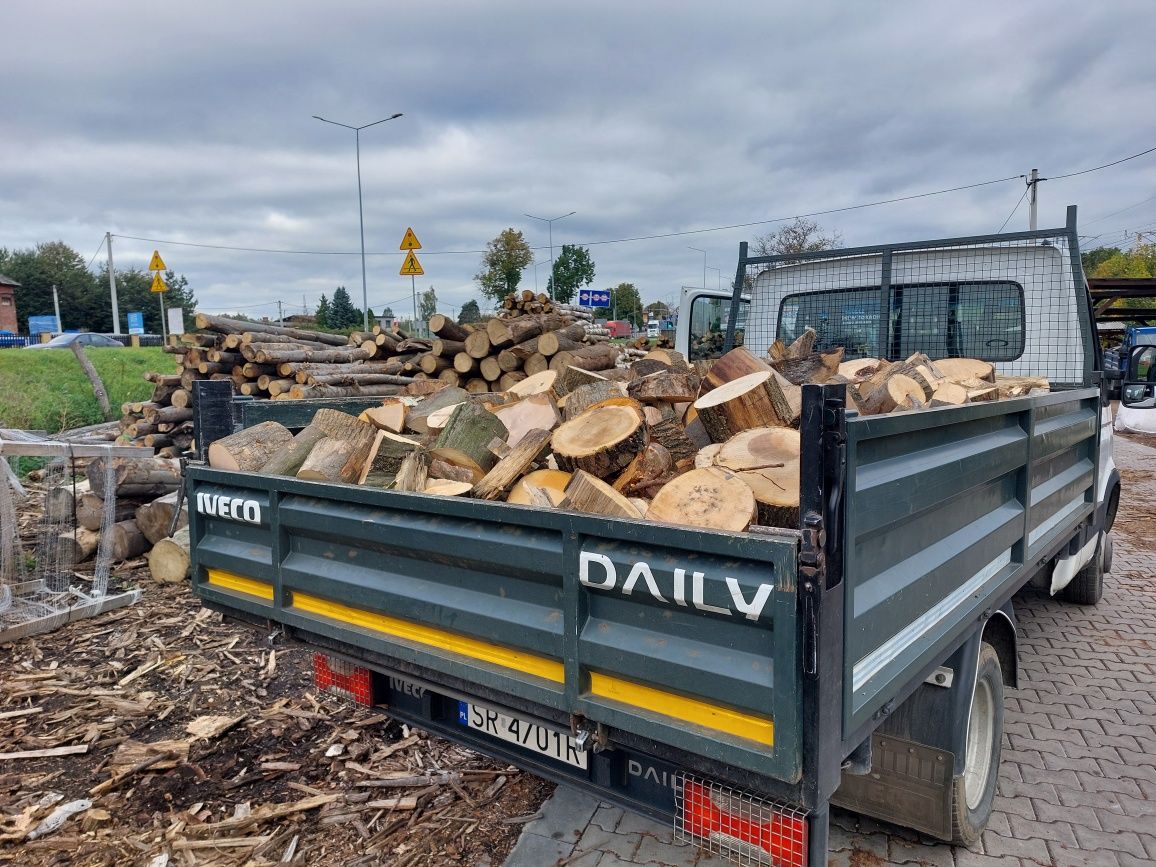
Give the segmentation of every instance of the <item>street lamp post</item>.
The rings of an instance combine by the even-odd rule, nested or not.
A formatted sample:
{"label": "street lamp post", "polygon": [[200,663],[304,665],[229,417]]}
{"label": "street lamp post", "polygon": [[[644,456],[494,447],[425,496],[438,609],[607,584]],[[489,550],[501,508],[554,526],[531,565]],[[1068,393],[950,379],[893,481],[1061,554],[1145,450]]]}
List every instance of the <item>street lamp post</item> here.
{"label": "street lamp post", "polygon": [[[709,270],[715,270],[718,280],[718,288],[721,292],[721,269],[709,265]],[[705,279],[704,281],[704,289],[705,287]]]}
{"label": "street lamp post", "polygon": [[562,219],[575,214],[576,210],[554,218],[544,218],[524,213],[524,216],[548,223],[549,233],[550,261],[551,265],[551,279],[549,284],[551,301],[554,295],[554,285],[552,279],[554,272],[554,259],[552,239],[552,222]]}
{"label": "street lamp post", "polygon": [[707,252],[699,248],[691,247],[687,248],[702,253],[704,258],[703,263],[703,279],[702,288],[706,289]]}
{"label": "street lamp post", "polygon": [[353,126],[326,119],[317,115],[313,115],[314,119],[353,130],[355,134],[358,190],[362,280],[363,286],[363,327],[365,331],[369,330],[365,252],[363,205],[360,165],[360,154],[359,135],[361,130],[401,117],[403,113],[396,113],[390,116],[371,123],[360,126]]}

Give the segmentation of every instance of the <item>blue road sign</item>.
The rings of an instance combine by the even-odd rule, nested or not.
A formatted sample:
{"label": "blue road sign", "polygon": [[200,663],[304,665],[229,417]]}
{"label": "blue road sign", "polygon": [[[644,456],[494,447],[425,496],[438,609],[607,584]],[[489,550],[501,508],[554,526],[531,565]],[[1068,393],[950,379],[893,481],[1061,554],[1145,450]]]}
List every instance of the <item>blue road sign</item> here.
{"label": "blue road sign", "polygon": [[54,315],[48,316],[29,316],[28,320],[29,326],[29,333],[34,335],[45,332],[51,333],[60,331],[59,323]]}
{"label": "blue road sign", "polygon": [[610,292],[607,290],[593,290],[585,289],[579,291],[579,305],[592,307],[596,308],[601,307],[605,308],[610,306]]}
{"label": "blue road sign", "polygon": [[130,335],[144,335],[144,325],[143,312],[127,312],[128,331]]}

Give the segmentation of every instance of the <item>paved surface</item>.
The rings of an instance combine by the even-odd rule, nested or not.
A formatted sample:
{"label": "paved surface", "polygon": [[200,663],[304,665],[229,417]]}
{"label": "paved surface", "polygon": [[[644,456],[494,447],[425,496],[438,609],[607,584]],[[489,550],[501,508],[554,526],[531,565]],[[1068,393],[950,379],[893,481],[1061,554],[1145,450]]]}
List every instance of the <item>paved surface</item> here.
{"label": "paved surface", "polygon": [[[1027,590],[1016,599],[1020,630],[1020,689],[1008,691],[1001,776],[993,816],[978,848],[957,850],[912,832],[842,811],[833,811],[830,867],[875,867],[904,864],[956,867],[1024,867],[1034,865],[1156,865],[1156,449],[1118,437],[1115,456],[1124,478],[1124,493],[1115,530],[1115,560],[1102,602],[1095,608],[1072,607]],[[673,843],[670,828],[609,806],[569,788],[560,787],[536,820],[528,824],[505,867],[612,867],[623,864],[680,867],[729,863]]]}

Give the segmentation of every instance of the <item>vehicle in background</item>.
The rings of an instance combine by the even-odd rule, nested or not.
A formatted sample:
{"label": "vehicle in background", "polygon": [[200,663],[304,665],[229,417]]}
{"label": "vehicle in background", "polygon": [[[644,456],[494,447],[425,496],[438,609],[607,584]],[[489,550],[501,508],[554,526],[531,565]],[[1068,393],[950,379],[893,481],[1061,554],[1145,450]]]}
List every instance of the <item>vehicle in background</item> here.
{"label": "vehicle in background", "polygon": [[1121,388],[1121,404],[1117,410],[1115,421],[1116,431],[1156,435],[1156,339],[1151,343],[1139,343],[1133,346],[1123,362],[1125,368]]}
{"label": "vehicle in background", "polygon": [[646,330],[646,336],[651,339],[657,339],[660,335],[659,321],[652,320],[647,323]]}
{"label": "vehicle in background", "polygon": [[84,332],[80,333],[67,333],[58,335],[46,343],[29,345],[25,349],[58,349],[69,348],[73,343],[77,343],[84,347],[103,348],[123,348],[124,344],[112,338],[93,333]]}
{"label": "vehicle in background", "polygon": [[1103,350],[1104,369],[1106,375],[1112,377],[1111,388],[1111,398],[1118,401],[1121,397],[1120,381],[1125,377],[1129,357],[1133,348],[1140,345],[1151,345],[1156,344],[1156,327],[1128,325],[1124,329],[1124,340],[1118,347]]}
{"label": "vehicle in background", "polygon": [[606,328],[609,330],[611,338],[629,338],[633,335],[634,331],[632,323],[627,320],[610,320],[606,322]]}

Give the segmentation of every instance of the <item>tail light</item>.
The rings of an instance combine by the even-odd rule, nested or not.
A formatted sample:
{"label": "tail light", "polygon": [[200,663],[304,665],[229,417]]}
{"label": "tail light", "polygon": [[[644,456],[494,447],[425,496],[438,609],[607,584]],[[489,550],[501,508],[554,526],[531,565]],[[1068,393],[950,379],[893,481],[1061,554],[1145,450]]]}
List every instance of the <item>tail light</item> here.
{"label": "tail light", "polygon": [[711,852],[726,855],[743,865],[771,865],[775,867],[806,867],[808,832],[806,812],[792,806],[756,797],[735,789],[683,774],[676,788],[675,832],[678,839],[694,843]]}
{"label": "tail light", "polygon": [[319,690],[349,699],[361,705],[370,706],[374,704],[372,684],[372,674],[368,668],[356,666],[346,661],[332,658],[320,653],[315,653],[313,657],[313,668],[314,684]]}

